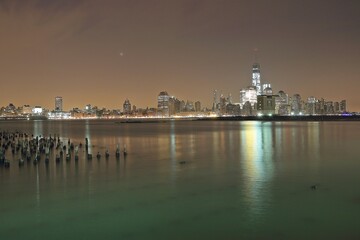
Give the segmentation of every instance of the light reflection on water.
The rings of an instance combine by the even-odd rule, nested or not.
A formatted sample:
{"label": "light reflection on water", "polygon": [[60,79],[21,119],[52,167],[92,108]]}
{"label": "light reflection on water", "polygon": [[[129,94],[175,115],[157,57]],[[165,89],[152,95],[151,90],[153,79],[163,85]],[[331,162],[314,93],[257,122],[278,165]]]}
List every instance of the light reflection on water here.
{"label": "light reflection on water", "polygon": [[248,205],[251,218],[261,214],[266,207],[265,199],[269,200],[270,184],[272,172],[272,140],[270,123],[254,122],[249,122],[243,127],[245,128],[242,132],[241,139],[243,140],[243,144],[241,144],[242,161],[244,166],[244,174],[247,178],[244,182],[245,188],[245,201]]}
{"label": "light reflection on water", "polygon": [[[44,136],[58,134],[65,145],[69,139],[76,144],[81,142],[85,145],[85,138],[89,138],[89,151],[95,155],[98,151],[104,156],[99,160],[94,156],[89,162],[86,158],[85,147],[79,150],[79,161],[55,163],[56,151],[51,154],[51,162],[47,167],[43,159],[37,167],[27,162],[22,169],[17,166],[18,155],[13,156],[7,151],[7,158],[11,160],[11,169],[0,168],[0,180],[2,184],[2,200],[7,204],[1,206],[0,232],[9,237],[16,232],[15,238],[24,238],[27,231],[17,231],[36,214],[36,227],[47,225],[45,233],[36,232],[38,238],[52,233],[59,224],[89,239],[97,239],[100,235],[91,231],[83,233],[86,229],[96,226],[107,230],[110,237],[119,236],[129,239],[144,239],[149,234],[148,229],[152,229],[153,237],[164,238],[176,230],[179,239],[200,237],[217,239],[233,237],[277,239],[302,238],[310,237],[301,229],[315,224],[318,229],[313,230],[314,236],[338,236],[349,232],[356,236],[360,235],[355,223],[349,224],[336,231],[324,231],[342,223],[333,217],[329,222],[329,214],[345,214],[356,223],[356,210],[360,210],[356,199],[360,199],[359,188],[353,188],[352,182],[360,182],[356,169],[360,169],[356,148],[360,142],[358,136],[360,128],[357,123],[275,122],[174,122],[150,124],[115,124],[110,121],[21,121],[1,123],[0,130],[18,130]],[[115,160],[115,151],[117,143],[121,147],[127,144],[128,156]],[[68,218],[79,218],[78,230],[72,228]],[[309,185],[320,182],[319,191],[311,192]],[[106,160],[103,153],[107,147],[110,152],[110,158]],[[71,232],[65,229],[62,234],[72,238]],[[277,230],[280,221],[283,225],[284,232]],[[334,189],[341,184],[345,184],[346,188]],[[106,229],[114,225],[127,227]],[[327,214],[313,214],[319,211]],[[189,234],[197,231],[197,236]],[[342,176],[335,179],[333,175]],[[186,164],[179,163],[186,160]]]}

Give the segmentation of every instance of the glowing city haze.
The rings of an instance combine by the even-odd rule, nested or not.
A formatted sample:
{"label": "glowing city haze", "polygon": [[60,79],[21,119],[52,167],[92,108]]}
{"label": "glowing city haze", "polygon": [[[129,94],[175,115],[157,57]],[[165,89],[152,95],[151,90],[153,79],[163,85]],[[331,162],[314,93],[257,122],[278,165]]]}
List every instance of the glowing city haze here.
{"label": "glowing city haze", "polygon": [[19,107],[25,104],[33,106],[40,105],[49,109],[54,109],[54,97],[63,96],[65,110],[90,104],[113,109],[121,108],[125,99],[130,99],[131,103],[141,107],[157,107],[157,93],[165,90],[181,99],[201,102],[203,106],[211,107],[213,90],[217,89],[225,94],[231,93],[234,99],[239,99],[239,90],[251,83],[252,65],[254,61],[254,48],[258,48],[257,60],[261,65],[262,81],[271,82],[274,93],[283,90],[290,95],[299,93],[303,99],[313,96],[340,101],[346,98],[349,110],[360,111],[360,101],[357,90],[360,86],[359,76],[360,36],[360,2],[348,0],[291,1],[285,0],[259,1],[172,1],[152,0],[136,1],[98,0],[76,1],[69,0],[57,1],[35,0],[24,1],[16,0],[0,0],[0,69],[1,89],[0,106],[7,106],[10,102]]}

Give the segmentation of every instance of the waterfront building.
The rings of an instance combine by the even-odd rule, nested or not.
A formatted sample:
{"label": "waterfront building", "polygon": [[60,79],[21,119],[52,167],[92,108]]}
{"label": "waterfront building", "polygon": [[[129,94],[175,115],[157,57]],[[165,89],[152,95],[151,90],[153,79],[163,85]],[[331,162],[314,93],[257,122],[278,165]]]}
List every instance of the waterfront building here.
{"label": "waterfront building", "polygon": [[325,114],[334,114],[334,108],[333,103],[332,101],[328,101],[324,103],[326,104],[324,106],[325,110]]}
{"label": "waterfront building", "polygon": [[256,95],[261,95],[262,91],[261,90],[261,83],[260,68],[260,64],[258,63],[254,63],[252,69],[252,85],[256,90]]}
{"label": "waterfront building", "polygon": [[298,94],[294,94],[291,102],[291,114],[294,115],[300,115],[302,110],[301,101],[301,96]]}
{"label": "waterfront building", "polygon": [[347,112],[346,101],[347,100],[342,100],[339,105],[340,105],[340,112]]}
{"label": "waterfront building", "polygon": [[311,115],[317,114],[316,113],[316,100],[317,102],[316,98],[311,96],[312,97],[308,97],[306,105],[306,114]]}
{"label": "waterfront building", "polygon": [[131,104],[129,100],[130,99],[126,99],[123,104],[123,113],[127,115],[131,113]]}
{"label": "waterfront building", "polygon": [[243,105],[243,107],[241,109],[241,115],[247,116],[251,116],[256,114],[256,112],[253,107],[249,101],[246,101]]}
{"label": "waterfront building", "polygon": [[42,115],[44,111],[42,107],[40,106],[34,106],[36,107],[32,108],[32,114],[35,115]]}
{"label": "waterfront building", "polygon": [[62,112],[63,110],[63,100],[61,96],[57,96],[56,98],[55,96],[55,111],[58,112]]}
{"label": "waterfront building", "polygon": [[226,100],[227,104],[231,104],[232,102],[232,97],[231,93],[229,93],[227,99]]}
{"label": "waterfront building", "polygon": [[196,112],[200,112],[201,110],[201,105],[200,101],[196,101],[195,104],[195,110]]}
{"label": "waterfront building", "polygon": [[163,92],[160,92],[157,99],[158,105],[158,114],[161,116],[169,116],[169,101],[170,97],[168,93],[165,91],[161,91]]}
{"label": "waterfront building", "polygon": [[240,107],[243,109],[245,103],[248,102],[250,103],[252,108],[256,108],[255,107],[257,100],[257,91],[255,87],[251,86],[250,87],[244,88],[240,90]]}
{"label": "waterfront building", "polygon": [[226,98],[222,95],[221,94],[220,101],[220,114],[223,115],[226,113],[226,107],[227,103]]}
{"label": "waterfront building", "polygon": [[275,113],[279,115],[289,115],[291,111],[288,94],[287,95],[284,91],[280,90],[275,100]]}
{"label": "waterfront building", "polygon": [[339,102],[334,102],[334,111],[335,113],[339,113],[340,111],[340,107]]}
{"label": "waterfront building", "polygon": [[181,101],[180,102],[180,112],[185,112],[186,110],[186,104],[184,100],[183,100]]}
{"label": "waterfront building", "polygon": [[233,103],[235,104],[231,103],[228,103],[226,106],[226,114],[230,115],[234,115],[235,116],[240,115],[241,111],[240,106],[240,104],[236,103],[238,104]]}
{"label": "waterfront building", "polygon": [[187,100],[185,108],[186,112],[191,112],[195,111],[195,109],[194,105],[192,101]]}
{"label": "waterfront building", "polygon": [[87,113],[91,113],[92,112],[92,108],[91,104],[87,104],[85,107],[85,112]]}
{"label": "waterfront building", "polygon": [[169,100],[169,115],[172,116],[177,114],[181,112],[181,101],[175,97],[170,97]]}
{"label": "waterfront building", "polygon": [[219,102],[218,90],[214,90],[213,93],[213,108],[212,106],[213,111],[217,111],[218,110]]}
{"label": "waterfront building", "polygon": [[7,115],[15,115],[17,114],[17,110],[14,104],[13,103],[9,103],[9,105],[4,108],[3,112]]}
{"label": "waterfront building", "polygon": [[24,115],[28,115],[32,114],[32,109],[30,105],[24,105],[22,108],[22,114]]}
{"label": "waterfront building", "polygon": [[258,114],[269,115],[274,115],[275,113],[276,101],[276,97],[277,99],[278,95],[274,95],[272,94],[272,90],[270,87],[266,87],[268,88],[265,88],[262,95],[258,95],[257,98],[257,112]]}

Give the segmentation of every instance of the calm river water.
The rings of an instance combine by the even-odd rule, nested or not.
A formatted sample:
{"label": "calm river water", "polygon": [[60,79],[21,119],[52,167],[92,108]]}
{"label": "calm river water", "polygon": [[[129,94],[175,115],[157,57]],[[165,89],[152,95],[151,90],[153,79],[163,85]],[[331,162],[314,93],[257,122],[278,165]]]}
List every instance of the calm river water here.
{"label": "calm river water", "polygon": [[[69,140],[77,144],[89,138],[91,152],[95,155],[99,151],[103,156],[99,161],[94,155],[93,160],[87,160],[82,147],[79,162],[65,160],[56,164],[54,152],[48,165],[42,159],[36,167],[30,162],[19,168],[17,163],[19,155],[13,156],[9,150],[7,156],[11,163],[10,169],[0,167],[0,239],[360,239],[360,122],[286,122],[178,121],[174,122],[117,124],[113,121],[81,120],[75,121],[0,121],[0,131],[21,131],[36,135],[58,134],[65,143]],[[115,160],[116,144],[127,146],[128,156]],[[110,158],[106,160],[104,155],[106,147],[110,150]],[[319,187],[315,191],[309,187],[315,184]]]}

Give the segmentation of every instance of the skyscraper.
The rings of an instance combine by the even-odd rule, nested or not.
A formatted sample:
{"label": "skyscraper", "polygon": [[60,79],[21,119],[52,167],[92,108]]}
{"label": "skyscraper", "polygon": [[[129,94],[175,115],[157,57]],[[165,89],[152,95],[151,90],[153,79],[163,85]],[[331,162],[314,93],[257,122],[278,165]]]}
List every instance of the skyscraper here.
{"label": "skyscraper", "polygon": [[252,86],[256,88],[256,91],[257,95],[261,95],[262,90],[261,89],[261,85],[260,68],[260,64],[256,63],[253,64],[252,75]]}
{"label": "skyscraper", "polygon": [[56,97],[55,98],[55,111],[60,112],[64,111],[63,110],[63,104],[62,97],[58,96]]}
{"label": "skyscraper", "polygon": [[157,101],[158,99],[158,109],[159,113],[163,116],[169,116],[169,101],[170,97],[168,93],[166,91],[162,91],[158,96]]}
{"label": "skyscraper", "polygon": [[252,105],[250,106],[254,108],[257,102],[257,95],[256,88],[252,86],[246,88],[244,88],[240,90],[240,107],[243,108],[246,102],[250,102],[248,103],[250,104]]}
{"label": "skyscraper", "polygon": [[346,100],[342,100],[340,103],[340,112],[346,112],[347,110],[346,104]]}
{"label": "skyscraper", "polygon": [[213,92],[213,111],[216,111],[218,108],[219,101],[218,92],[219,91],[215,90]]}

